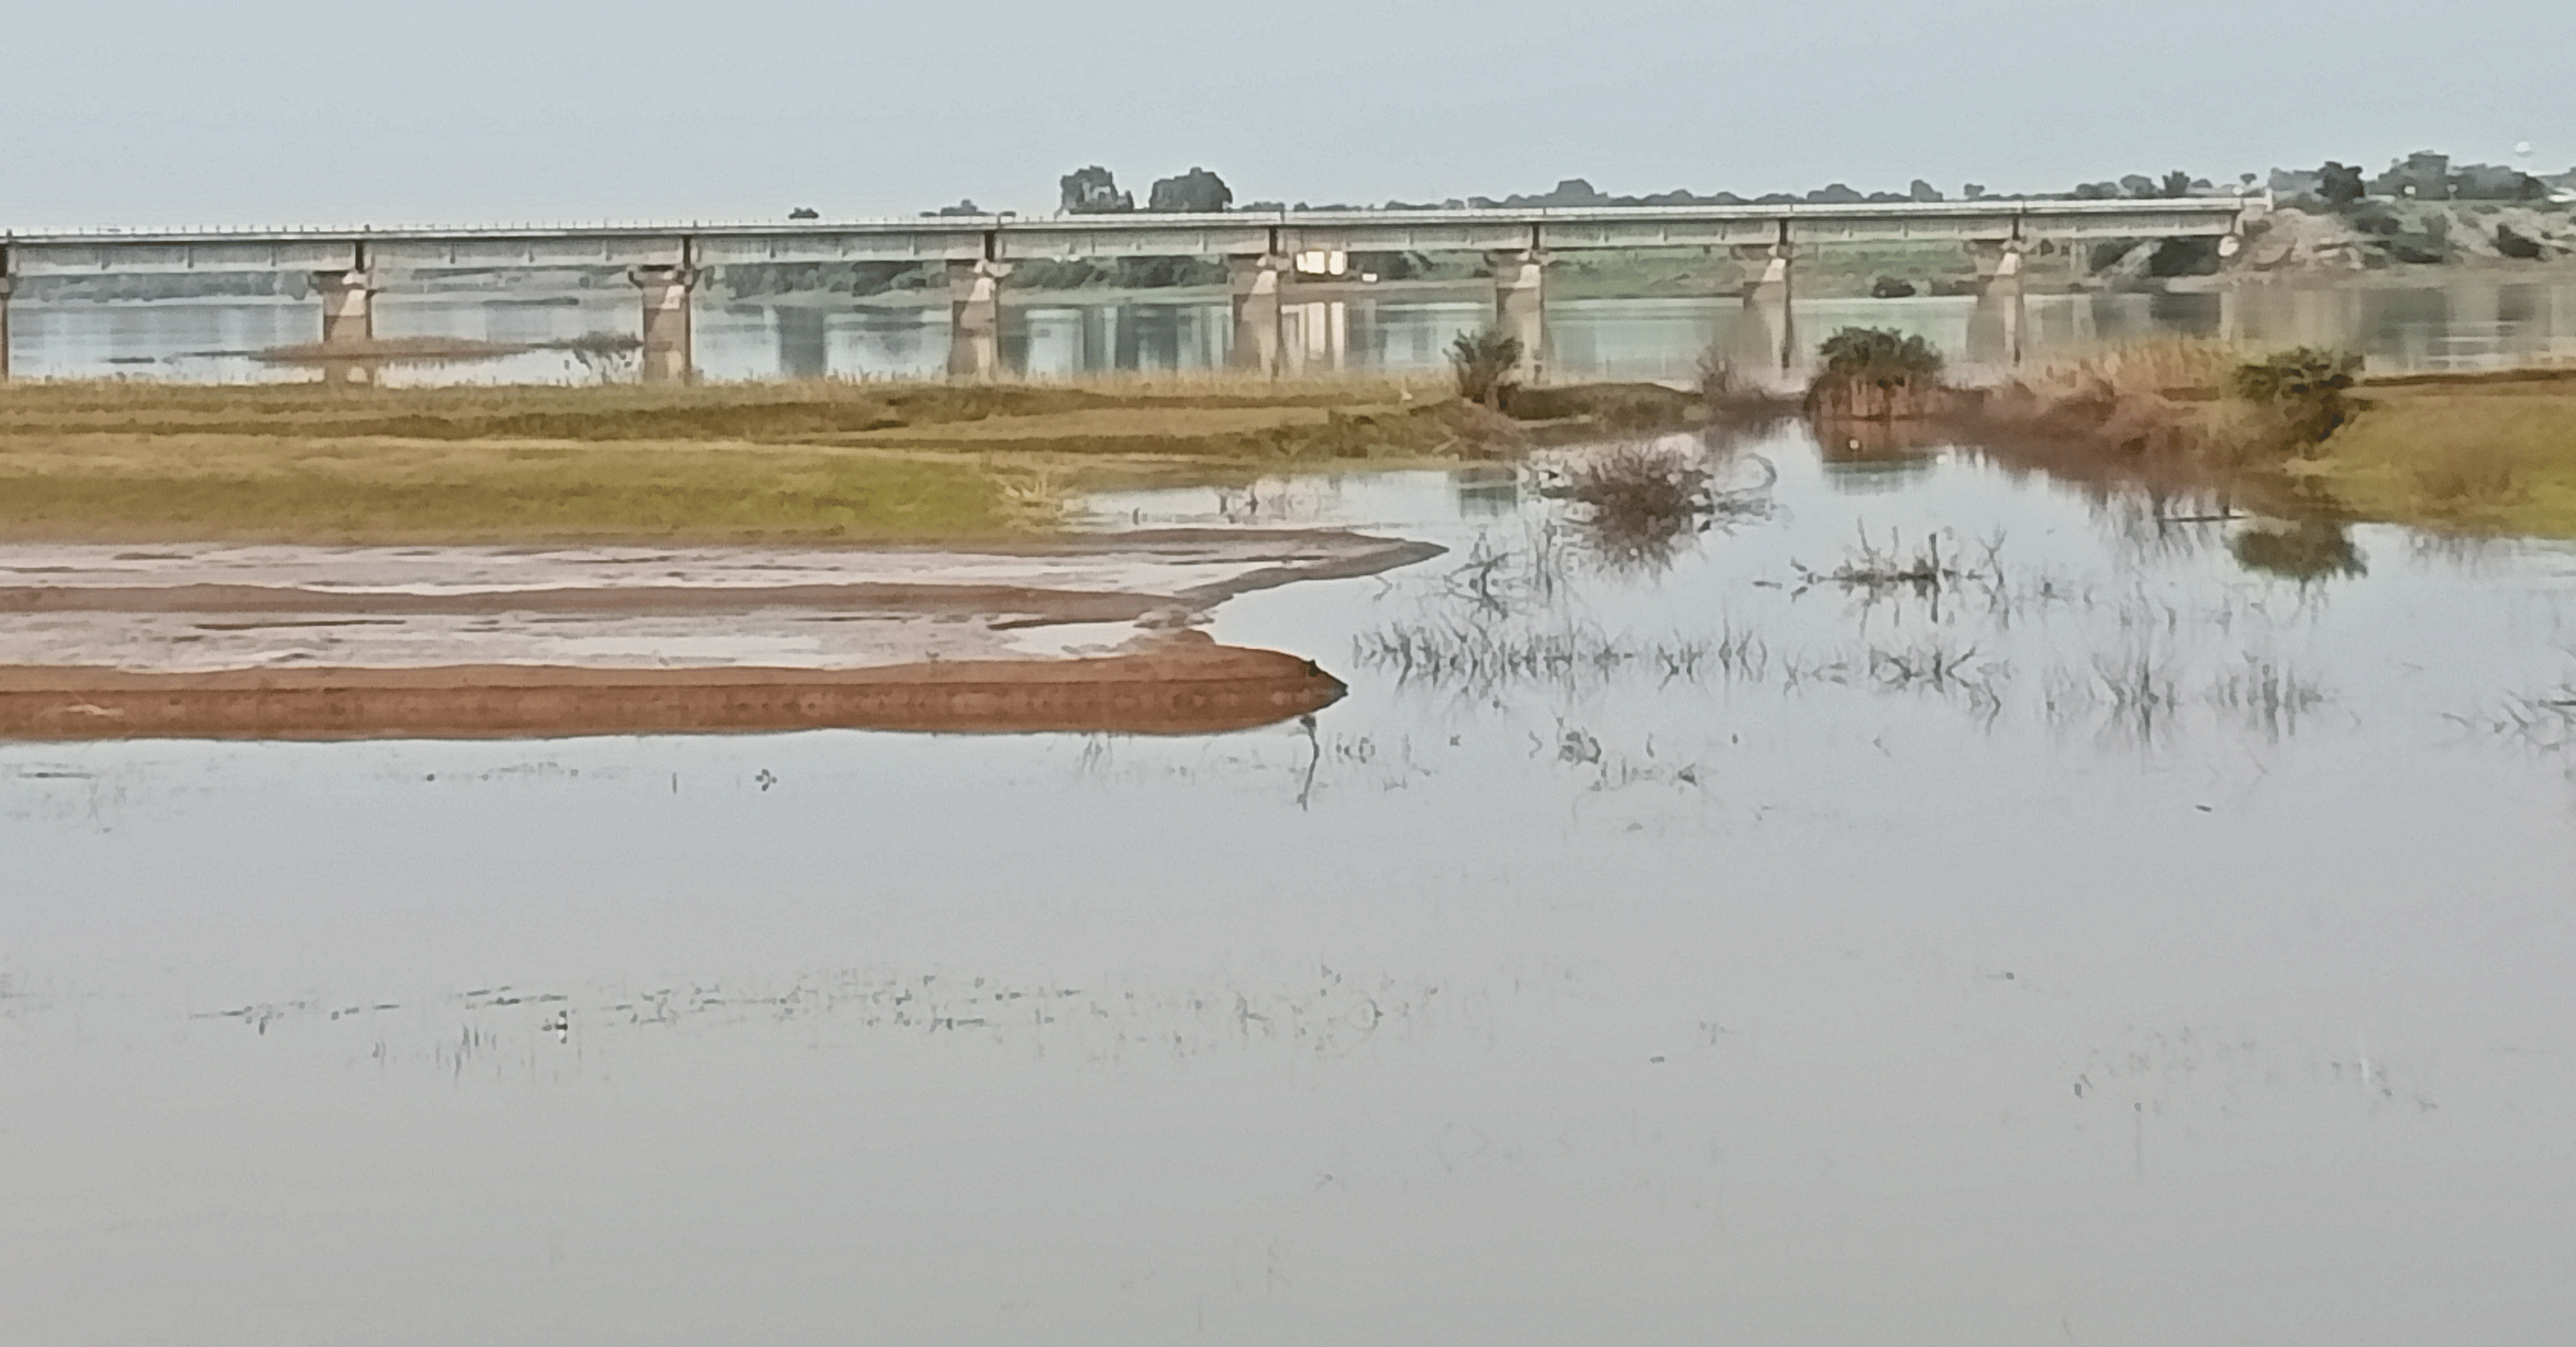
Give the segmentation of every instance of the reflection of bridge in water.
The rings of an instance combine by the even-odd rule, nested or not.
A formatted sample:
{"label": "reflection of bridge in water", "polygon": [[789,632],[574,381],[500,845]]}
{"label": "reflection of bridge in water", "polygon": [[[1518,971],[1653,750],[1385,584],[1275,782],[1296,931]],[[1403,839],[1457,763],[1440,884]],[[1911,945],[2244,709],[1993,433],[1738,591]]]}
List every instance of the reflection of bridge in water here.
{"label": "reflection of bridge in water", "polygon": [[1387,211],[937,218],[882,222],[532,228],[13,234],[0,237],[0,377],[6,377],[6,301],[16,279],[130,274],[310,272],[321,299],[321,345],[363,352],[373,339],[373,303],[380,277],[510,269],[623,268],[641,293],[642,376],[658,383],[693,375],[692,292],[707,269],[750,264],[910,263],[944,265],[950,282],[950,373],[987,378],[1002,373],[1000,304],[1014,262],[1175,256],[1221,258],[1227,266],[1232,315],[1228,363],[1257,373],[1340,367],[1348,339],[1347,307],[1332,298],[1298,299],[1302,288],[1349,284],[1331,261],[1362,253],[1482,252],[1491,268],[1495,326],[1523,341],[1526,379],[1546,375],[1546,265],[1551,255],[1592,250],[1728,249],[1744,267],[1746,318],[1735,359],[1744,370],[1776,375],[1792,366],[1798,346],[1789,308],[1800,257],[1835,246],[1951,243],[1978,258],[1980,345],[2017,360],[2021,343],[2025,251],[2046,239],[2068,245],[2103,239],[2215,237],[2229,253],[2263,200],[2234,197],[2128,201],[2029,201],[1529,210]]}

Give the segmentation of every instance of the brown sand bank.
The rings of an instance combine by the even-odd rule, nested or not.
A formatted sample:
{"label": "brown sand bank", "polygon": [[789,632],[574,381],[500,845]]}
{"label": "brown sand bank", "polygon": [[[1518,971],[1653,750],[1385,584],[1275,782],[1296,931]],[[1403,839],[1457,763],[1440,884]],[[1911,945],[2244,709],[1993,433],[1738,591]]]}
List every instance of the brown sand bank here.
{"label": "brown sand bank", "polygon": [[1330,530],[1171,530],[1079,537],[984,549],[331,547],[180,545],[139,551],[96,545],[0,544],[0,738],[533,736],[844,727],[952,731],[1215,732],[1276,721],[1329,705],[1343,685],[1296,656],[1218,647],[1193,630],[1230,596],[1303,580],[1367,575],[1435,555],[1438,547]]}
{"label": "brown sand bank", "polygon": [[1179,638],[1146,652],[1087,659],[939,662],[858,669],[609,669],[550,666],[480,666],[143,673],[80,667],[0,667],[0,738],[36,740],[166,737],[305,740],[372,738],[494,738],[667,733],[734,733],[836,728],[947,732],[1215,733],[1267,724],[1327,707],[1345,692],[1342,682],[1301,657]]}

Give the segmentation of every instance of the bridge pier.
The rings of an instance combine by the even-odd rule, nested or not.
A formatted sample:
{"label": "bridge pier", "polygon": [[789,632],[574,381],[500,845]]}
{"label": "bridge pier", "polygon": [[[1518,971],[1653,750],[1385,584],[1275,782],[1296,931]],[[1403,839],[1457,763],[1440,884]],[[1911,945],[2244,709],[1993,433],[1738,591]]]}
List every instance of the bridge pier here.
{"label": "bridge pier", "polygon": [[950,262],[948,272],[951,294],[951,338],[947,372],[952,378],[979,381],[995,380],[1003,373],[1000,346],[1000,298],[1002,281],[1008,273],[1009,265],[988,260]]}
{"label": "bridge pier", "polygon": [[1542,381],[1547,367],[1545,316],[1545,255],[1536,249],[1491,254],[1489,259],[1495,284],[1495,330],[1520,341],[1521,358],[1513,373],[1518,383],[1534,386]]}
{"label": "bridge pier", "polygon": [[1979,290],[1969,329],[1969,356],[1972,361],[2009,366],[2022,364],[2024,352],[2025,303],[2025,259],[2019,239],[1997,245],[1978,245]]}
{"label": "bridge pier", "polygon": [[0,383],[8,382],[11,372],[9,353],[10,339],[9,306],[14,290],[14,277],[8,274],[5,266],[6,258],[5,253],[0,253]]}
{"label": "bridge pier", "polygon": [[[374,340],[372,302],[375,291],[372,273],[362,266],[354,269],[315,272],[312,277],[322,305],[321,346],[325,354],[324,375],[325,382],[359,384],[370,383],[375,369],[364,360],[364,353]],[[329,359],[330,351],[350,349],[351,359]]]}
{"label": "bridge pier", "polygon": [[1283,254],[1228,257],[1227,262],[1232,324],[1228,363],[1233,368],[1275,377],[1282,372],[1282,298],[1293,270],[1293,259]]}
{"label": "bridge pier", "polygon": [[322,305],[321,343],[326,347],[364,346],[373,340],[372,300],[375,290],[371,272],[363,269],[316,272],[313,277]]}
{"label": "bridge pier", "polygon": [[1792,311],[1793,285],[1793,255],[1789,246],[1785,243],[1737,252],[1745,271],[1744,310],[1737,347],[1746,372],[1768,380],[1783,378],[1797,366],[1799,353]]}
{"label": "bridge pier", "polygon": [[691,294],[699,275],[696,268],[683,264],[635,267],[629,271],[629,280],[641,290],[641,381],[648,383],[686,383],[695,380]]}

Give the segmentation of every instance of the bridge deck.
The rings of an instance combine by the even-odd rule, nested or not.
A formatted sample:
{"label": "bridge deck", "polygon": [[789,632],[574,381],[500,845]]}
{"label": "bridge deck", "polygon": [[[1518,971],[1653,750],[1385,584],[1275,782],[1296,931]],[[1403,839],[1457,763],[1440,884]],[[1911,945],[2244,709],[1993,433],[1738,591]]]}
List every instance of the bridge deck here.
{"label": "bridge deck", "polygon": [[235,272],[482,269],[879,261],[993,261],[1151,256],[1251,256],[1308,251],[1582,250],[1764,245],[1819,246],[1905,242],[2002,243],[2013,239],[2218,236],[2240,231],[2244,218],[2265,208],[2261,198],[2189,198],[2147,201],[1975,201],[1938,203],[1188,214],[926,217],[912,219],[479,228],[324,228],[273,230],[0,232],[6,274],[27,277],[133,272]]}

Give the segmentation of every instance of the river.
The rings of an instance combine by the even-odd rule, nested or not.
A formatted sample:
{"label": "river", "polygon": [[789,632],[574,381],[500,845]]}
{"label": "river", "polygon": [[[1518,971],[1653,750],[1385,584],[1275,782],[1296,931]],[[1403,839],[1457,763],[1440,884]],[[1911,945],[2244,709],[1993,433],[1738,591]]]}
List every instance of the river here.
{"label": "river", "polygon": [[[2576,282],[2455,275],[2431,280],[2314,287],[2248,286],[2231,293],[2033,295],[2026,302],[2023,358],[2031,362],[2157,336],[2230,336],[2251,346],[2339,346],[2364,352],[2376,373],[2576,360]],[[205,381],[315,377],[309,369],[260,363],[254,353],[318,339],[319,309],[311,299],[43,302],[22,298],[12,308],[14,371],[28,377],[163,377]],[[946,305],[825,303],[819,295],[772,302],[731,303],[708,294],[697,302],[696,359],[703,376],[716,379],[927,376],[942,371],[949,355]],[[1003,358],[1011,369],[1042,375],[1222,367],[1230,336],[1223,296],[1078,302],[1063,294],[1019,296],[1004,308]],[[1732,344],[1744,310],[1733,298],[1555,300],[1547,312],[1551,378],[1692,380],[1702,349]],[[1374,297],[1351,285],[1339,299],[1286,306],[1284,360],[1292,370],[1440,371],[1452,336],[1488,322],[1491,305],[1471,298]],[[524,296],[389,289],[377,298],[376,332],[383,337],[443,336],[524,345],[637,330],[634,292],[621,286]],[[1957,361],[1992,363],[2000,358],[1971,297],[1798,300],[1794,317],[1802,345],[1848,323],[1921,332]],[[574,382],[633,377],[633,359],[585,361],[562,350],[537,350],[502,358],[391,369],[388,382]]]}
{"label": "river", "polygon": [[[1351,685],[1314,721],[1206,739],[805,734],[510,742],[0,746],[0,1337],[13,1342],[253,1344],[896,1343],[2533,1343],[2576,1323],[2576,905],[2576,752],[2566,714],[2576,555],[2560,545],[2454,542],[2368,525],[2285,549],[2208,505],[2093,492],[1957,451],[1849,460],[1788,429],[1736,445],[1673,441],[1736,489],[1702,532],[1606,534],[1529,473],[1484,466],[1123,493],[1088,502],[1091,524],[1337,524],[1446,544],[1447,555],[1387,575],[1246,593],[1218,610],[1217,638],[1311,655]],[[1876,575],[1938,544],[1933,584]]]}

